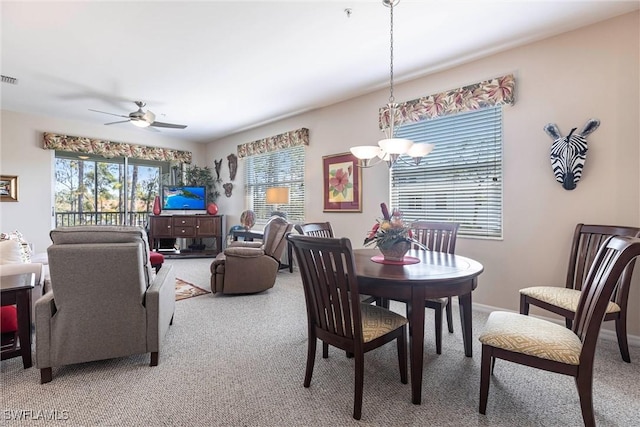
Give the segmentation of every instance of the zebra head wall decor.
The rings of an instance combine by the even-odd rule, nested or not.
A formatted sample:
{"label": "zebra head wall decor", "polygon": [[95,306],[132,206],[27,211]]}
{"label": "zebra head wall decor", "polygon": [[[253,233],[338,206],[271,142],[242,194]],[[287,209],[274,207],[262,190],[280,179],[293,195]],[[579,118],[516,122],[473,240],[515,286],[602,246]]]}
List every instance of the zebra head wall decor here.
{"label": "zebra head wall decor", "polygon": [[600,120],[592,118],[588,120],[584,127],[579,133],[575,133],[577,128],[573,128],[567,136],[562,137],[556,124],[550,123],[544,127],[544,131],[551,136],[554,141],[551,147],[550,154],[550,159],[553,171],[557,181],[561,183],[564,189],[569,190],[575,189],[577,184],[580,179],[586,158],[587,150],[587,144],[586,137],[597,129],[600,124]]}

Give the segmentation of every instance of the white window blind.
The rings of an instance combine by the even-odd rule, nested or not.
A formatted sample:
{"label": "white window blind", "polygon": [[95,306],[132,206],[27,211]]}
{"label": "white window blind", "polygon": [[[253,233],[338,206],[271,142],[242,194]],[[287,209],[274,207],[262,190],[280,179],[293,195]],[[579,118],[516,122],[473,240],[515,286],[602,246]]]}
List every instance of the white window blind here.
{"label": "white window blind", "polygon": [[435,144],[434,150],[416,167],[410,157],[403,156],[392,169],[390,175],[391,205],[403,212],[406,221],[420,220],[454,222],[461,223],[458,235],[467,237],[502,238],[502,106],[496,106],[475,111],[446,116],[441,118],[402,125],[397,132],[397,137],[410,139],[416,142],[427,142]]}
{"label": "white window blind", "polygon": [[270,217],[272,211],[276,210],[274,205],[266,204],[266,189],[272,187],[289,187],[289,204],[278,204],[277,210],[286,213],[288,221],[297,222],[304,222],[304,168],[305,146],[303,145],[281,149],[281,150],[245,157],[245,191],[246,199],[245,203],[246,209],[254,210],[257,220],[262,222]]}

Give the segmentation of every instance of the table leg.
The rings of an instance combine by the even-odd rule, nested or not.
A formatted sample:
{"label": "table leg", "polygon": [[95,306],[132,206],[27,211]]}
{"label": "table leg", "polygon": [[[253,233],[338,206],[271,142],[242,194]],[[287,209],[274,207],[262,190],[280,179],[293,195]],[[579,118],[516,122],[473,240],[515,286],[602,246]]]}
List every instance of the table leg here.
{"label": "table leg", "polygon": [[409,305],[408,309],[410,314],[409,320],[411,333],[410,338],[410,356],[412,403],[417,404],[421,404],[422,377],[423,371],[423,361],[424,331],[425,315],[424,302],[426,297],[415,289],[411,299],[408,303]]}
{"label": "table leg", "polygon": [[460,309],[460,313],[462,329],[464,348],[465,356],[472,357],[472,309],[471,311],[472,301],[471,292],[467,293],[469,294],[459,295],[458,297]]}
{"label": "table leg", "polygon": [[17,293],[16,296],[16,300],[18,323],[18,333],[20,344],[20,351],[23,362],[24,369],[30,368],[32,366],[31,343],[31,290],[25,290]]}

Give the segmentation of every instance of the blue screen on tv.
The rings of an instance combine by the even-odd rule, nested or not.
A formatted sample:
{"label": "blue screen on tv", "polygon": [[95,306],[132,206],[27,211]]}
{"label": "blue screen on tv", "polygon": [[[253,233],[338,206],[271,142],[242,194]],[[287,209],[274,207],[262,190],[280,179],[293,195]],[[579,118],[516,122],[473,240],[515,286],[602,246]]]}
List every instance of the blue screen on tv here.
{"label": "blue screen on tv", "polygon": [[206,186],[167,186],[163,188],[163,210],[206,210]]}

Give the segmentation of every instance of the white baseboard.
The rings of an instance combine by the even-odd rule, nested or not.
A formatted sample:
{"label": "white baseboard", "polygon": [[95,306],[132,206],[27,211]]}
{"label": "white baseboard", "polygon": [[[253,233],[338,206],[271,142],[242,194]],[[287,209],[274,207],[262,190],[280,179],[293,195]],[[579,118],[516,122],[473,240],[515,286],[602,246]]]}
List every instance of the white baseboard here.
{"label": "white baseboard", "polygon": [[[487,305],[475,303],[472,303],[473,309],[483,312],[489,313],[493,311],[498,311],[517,312],[515,311]],[[604,339],[612,341],[617,342],[617,337],[615,331],[610,329],[602,328],[600,333],[600,337]],[[629,346],[640,346],[640,336],[632,335],[627,335]],[[565,325],[564,321],[560,319],[544,317],[544,316],[535,315],[535,317],[549,321],[561,325]]]}

